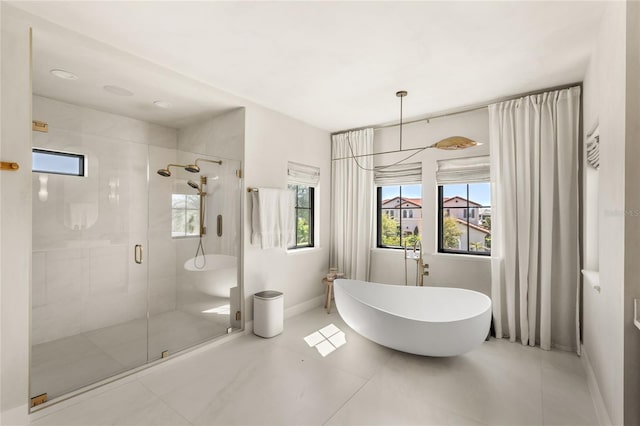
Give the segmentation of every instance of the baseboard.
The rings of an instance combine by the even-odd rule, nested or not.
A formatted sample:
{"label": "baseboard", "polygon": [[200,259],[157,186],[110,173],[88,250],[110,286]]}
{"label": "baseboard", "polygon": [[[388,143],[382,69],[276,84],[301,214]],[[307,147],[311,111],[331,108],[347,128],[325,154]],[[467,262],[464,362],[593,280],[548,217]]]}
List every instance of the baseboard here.
{"label": "baseboard", "polygon": [[0,412],[0,424],[4,426],[25,426],[29,424],[28,410],[28,406],[26,404],[7,410]]}
{"label": "baseboard", "polygon": [[599,425],[604,426],[613,426],[609,416],[596,379],[595,375],[584,346],[582,346],[581,356],[582,362],[587,374],[588,387],[590,392],[598,420]]}
{"label": "baseboard", "polygon": [[287,319],[305,312],[320,306],[324,303],[325,299],[325,295],[321,295],[304,302],[298,304],[285,309],[284,312],[284,318]]}

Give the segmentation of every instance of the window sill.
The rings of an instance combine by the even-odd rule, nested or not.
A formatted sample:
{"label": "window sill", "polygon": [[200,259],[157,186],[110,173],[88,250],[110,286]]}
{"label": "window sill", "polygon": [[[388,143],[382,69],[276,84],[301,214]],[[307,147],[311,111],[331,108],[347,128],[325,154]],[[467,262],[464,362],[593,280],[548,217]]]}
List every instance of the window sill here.
{"label": "window sill", "polygon": [[[404,248],[389,248],[377,247],[373,247],[369,250],[372,252],[377,253],[387,254],[391,255],[396,254],[402,257],[404,254]],[[412,248],[407,248],[408,252],[412,250]]]}
{"label": "window sill", "polygon": [[459,260],[480,262],[484,263],[491,262],[492,256],[482,255],[460,254],[435,252],[427,255],[438,258],[452,260],[456,259]]}
{"label": "window sill", "polygon": [[287,255],[295,255],[306,254],[315,252],[323,250],[322,249],[322,247],[307,247],[309,248],[288,249],[286,250]]}

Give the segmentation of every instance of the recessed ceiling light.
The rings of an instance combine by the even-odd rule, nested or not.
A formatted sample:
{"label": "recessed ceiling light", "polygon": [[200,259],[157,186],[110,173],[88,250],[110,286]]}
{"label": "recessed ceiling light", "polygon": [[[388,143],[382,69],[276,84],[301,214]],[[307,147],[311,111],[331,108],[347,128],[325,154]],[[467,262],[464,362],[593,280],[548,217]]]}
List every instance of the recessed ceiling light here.
{"label": "recessed ceiling light", "polygon": [[102,88],[106,91],[112,94],[119,96],[133,96],[133,92],[121,87],[112,85],[106,85]]}
{"label": "recessed ceiling light", "polygon": [[154,105],[160,108],[164,108],[166,109],[171,108],[172,104],[169,102],[167,101],[157,100],[153,102]]}
{"label": "recessed ceiling light", "polygon": [[78,80],[78,77],[74,74],[68,71],[60,69],[51,69],[50,72],[53,75],[59,78],[67,80]]}

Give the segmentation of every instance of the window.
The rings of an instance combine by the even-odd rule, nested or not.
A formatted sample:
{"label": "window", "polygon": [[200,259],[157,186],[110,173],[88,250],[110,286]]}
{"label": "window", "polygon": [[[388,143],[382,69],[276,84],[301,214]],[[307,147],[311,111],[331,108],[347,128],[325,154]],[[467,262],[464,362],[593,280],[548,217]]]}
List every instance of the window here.
{"label": "window", "polygon": [[289,248],[292,249],[310,247],[314,247],[314,187],[300,184],[290,184],[288,187],[296,192],[296,245]]}
{"label": "window", "polygon": [[439,200],[438,216],[439,220],[439,252],[484,255],[489,255],[491,251],[491,226],[490,185],[487,181],[480,183],[458,184],[447,184],[438,186]]}
{"label": "window", "polygon": [[405,246],[413,246],[421,237],[422,184],[412,184],[410,185],[386,185],[377,187],[377,246],[385,248],[400,248]]}
{"label": "window", "polygon": [[172,237],[184,237],[199,236],[200,226],[199,201],[199,195],[185,194],[174,194],[172,196]]}
{"label": "window", "polygon": [[85,156],[81,154],[77,154],[33,148],[32,153],[32,171],[35,172],[76,176],[85,176]]}

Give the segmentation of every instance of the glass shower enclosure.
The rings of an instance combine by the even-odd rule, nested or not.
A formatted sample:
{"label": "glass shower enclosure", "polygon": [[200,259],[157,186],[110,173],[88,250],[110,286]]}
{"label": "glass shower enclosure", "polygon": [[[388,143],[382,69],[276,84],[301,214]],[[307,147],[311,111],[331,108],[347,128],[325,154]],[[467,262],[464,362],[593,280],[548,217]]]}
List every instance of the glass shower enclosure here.
{"label": "glass shower enclosure", "polygon": [[[34,95],[33,104],[34,118],[49,123],[48,133],[33,132],[33,146],[52,155],[72,154],[83,158],[82,175],[42,171],[33,172],[33,206],[31,398],[44,395],[50,400],[166,357],[240,328],[240,300],[239,271],[241,200],[240,161],[181,149],[177,130]],[[170,174],[156,172],[169,169]]]}

